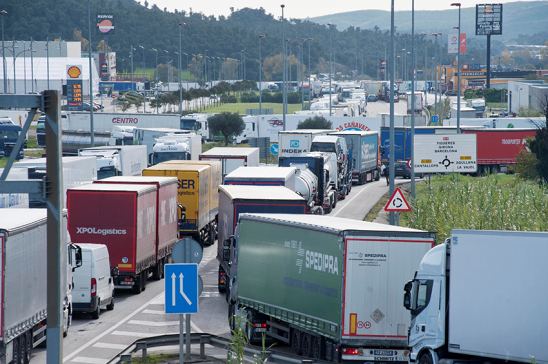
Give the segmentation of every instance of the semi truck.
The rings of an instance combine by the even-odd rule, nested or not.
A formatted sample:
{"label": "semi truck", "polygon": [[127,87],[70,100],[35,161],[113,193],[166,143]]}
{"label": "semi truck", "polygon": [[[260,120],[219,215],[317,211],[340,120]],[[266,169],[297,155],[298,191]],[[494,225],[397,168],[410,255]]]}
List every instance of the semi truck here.
{"label": "semi truck", "polygon": [[171,160],[198,160],[199,156],[202,151],[202,139],[200,135],[195,134],[174,135],[168,135],[157,138],[152,150],[152,156],[150,162],[152,165]]}
{"label": "semi truck", "polygon": [[415,104],[413,107],[412,102],[412,93],[410,92],[406,92],[407,102],[407,114],[421,114],[424,108],[424,93],[419,91],[415,91]]}
{"label": "semi truck", "polygon": [[260,159],[259,152],[259,148],[252,147],[246,148],[216,147],[200,154],[199,159],[202,160],[216,160],[221,162],[222,174],[222,178],[237,168],[242,166],[251,167],[255,167],[259,166]]}
{"label": "semi truck", "polygon": [[153,152],[153,148],[156,143],[157,139],[164,136],[173,135],[188,135],[193,134],[188,131],[184,130],[169,128],[145,128],[137,127],[133,129],[133,145],[145,145],[147,148],[147,152],[148,160],[151,161]]}
{"label": "semi truck", "polygon": [[352,176],[352,182],[360,185],[375,180],[379,180],[380,176],[380,171],[379,164],[380,160],[379,151],[379,137],[377,132],[358,131],[351,130],[336,132],[330,134],[339,136],[344,138],[349,152],[349,160]]}
{"label": "semi truck", "polygon": [[140,145],[121,145],[119,146],[109,146],[84,148],[78,151],[78,156],[92,156],[96,157],[97,163],[97,179],[101,179],[116,176],[137,176],[141,175],[141,171],[148,166],[147,159],[147,153],[146,146]]}
{"label": "semi truck", "polygon": [[[46,338],[47,302],[48,291],[47,286],[47,213],[45,209],[0,209],[0,216],[1,284],[0,288],[2,299],[0,303],[0,363],[29,363],[33,348],[45,342]],[[77,268],[81,263],[81,250],[69,243],[66,233],[63,240],[66,242],[61,261],[61,270],[67,273],[63,282],[62,299],[63,303],[62,324],[63,335],[66,336],[71,323],[72,309],[72,268]],[[62,221],[66,228],[66,215]]]}
{"label": "semi truck", "polygon": [[427,252],[420,263],[413,279],[404,286],[404,305],[411,313],[411,325],[409,333],[410,356],[411,362],[428,363],[484,363],[503,362],[548,363],[548,347],[545,342],[548,335],[548,311],[545,304],[548,298],[546,290],[539,287],[548,273],[546,262],[548,255],[548,232],[479,231],[469,230],[453,230],[450,239]]}
{"label": "semi truck", "polygon": [[[97,179],[97,166],[96,157],[90,156],[70,156],[62,158],[64,203],[66,208],[66,191],[70,188],[88,184]],[[9,175],[16,173],[21,176],[20,170],[24,170],[27,175],[27,179],[42,179],[46,177],[46,158],[28,158],[14,163]],[[46,204],[45,197],[40,193],[36,194],[29,194],[29,208],[45,208]]]}
{"label": "semi truck", "polygon": [[261,166],[259,167],[239,167],[225,176],[224,180],[224,184],[229,185],[252,185],[275,186],[283,186],[295,191],[297,170],[293,167],[281,167]]}
{"label": "semi truck", "polygon": [[111,269],[116,269],[120,272],[114,279],[116,288],[125,289],[132,289],[134,293],[141,293],[145,288],[149,273],[157,270],[156,252],[156,232],[157,196],[156,185],[141,185],[96,183],[69,189],[67,193],[67,200],[69,233],[74,243],[88,243],[105,244],[109,252]]}
{"label": "semi truck", "polygon": [[236,235],[223,242],[223,260],[230,262],[229,301],[229,323],[233,328],[240,322],[249,341],[256,342],[264,334],[290,346],[295,353],[316,359],[331,361],[390,362],[408,362],[407,336],[410,320],[406,309],[400,304],[402,287],[423,256],[434,244],[434,235],[420,230],[325,216],[277,214],[240,214]]}
{"label": "semi truck", "polygon": [[213,244],[217,233],[216,230],[215,209],[219,208],[210,204],[211,198],[210,194],[211,182],[213,172],[212,167],[208,165],[198,165],[170,163],[161,163],[143,170],[143,176],[163,176],[176,177],[178,180],[178,190],[177,194],[178,210],[178,228],[180,237],[187,236],[193,237],[203,245],[208,246]]}
{"label": "semi truck", "polygon": [[317,178],[317,193],[315,196],[315,206],[323,208],[319,214],[328,214],[337,203],[337,163],[333,154],[329,153],[310,152],[306,154],[298,157],[293,156],[285,157],[280,157],[278,160],[280,166],[290,167],[294,167],[300,170],[309,169]]}
{"label": "semi truck", "polygon": [[305,154],[311,151],[312,142],[315,136],[322,135],[326,135],[333,130],[323,129],[299,129],[297,130],[293,130],[279,131],[278,135],[279,153],[279,157],[300,156]]}
{"label": "semi truck", "polygon": [[302,197],[285,187],[281,186],[251,186],[229,185],[221,185],[219,188],[219,217],[218,246],[217,259],[219,263],[218,282],[218,290],[222,293],[226,292],[228,279],[227,274],[230,273],[229,262],[223,260],[223,242],[233,236],[238,220],[240,213],[279,213],[304,214],[307,210],[306,202]]}
{"label": "semi truck", "polygon": [[155,246],[156,252],[156,264],[152,272],[153,279],[158,280],[163,278],[165,264],[168,260],[171,254],[172,248],[177,240],[177,234],[178,230],[177,221],[177,179],[173,177],[156,177],[134,176],[117,176],[95,181],[95,183],[116,184],[149,185],[154,185],[156,188],[156,237],[156,242]]}
{"label": "semi truck", "polygon": [[338,195],[338,199],[343,199],[350,193],[352,186],[352,172],[350,164],[350,158],[348,149],[344,138],[336,135],[319,135],[314,137],[310,149],[313,152],[331,153],[335,156],[337,161]]}
{"label": "semi truck", "polygon": [[[180,115],[176,114],[146,114],[110,113],[96,112],[94,115],[94,132],[112,133],[114,126],[133,126],[141,128],[165,128],[180,129]],[[66,119],[62,119],[62,130],[70,130],[90,131],[90,112],[69,112]]]}
{"label": "semi truck", "polygon": [[[9,157],[16,144],[19,135],[22,131],[21,126],[15,124],[8,118],[0,118],[0,157]],[[16,159],[22,159],[24,156],[23,146],[22,146],[16,156]],[[25,146],[26,144],[26,137],[25,139]]]}

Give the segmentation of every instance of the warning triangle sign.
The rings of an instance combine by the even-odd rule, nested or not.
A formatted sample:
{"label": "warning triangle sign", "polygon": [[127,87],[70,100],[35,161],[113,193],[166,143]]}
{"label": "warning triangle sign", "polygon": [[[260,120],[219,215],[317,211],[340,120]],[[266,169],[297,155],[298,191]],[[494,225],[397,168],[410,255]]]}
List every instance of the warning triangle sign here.
{"label": "warning triangle sign", "polygon": [[396,188],[393,193],[391,197],[383,209],[388,212],[407,212],[411,211],[411,207],[409,203],[408,203],[400,189],[401,188]]}

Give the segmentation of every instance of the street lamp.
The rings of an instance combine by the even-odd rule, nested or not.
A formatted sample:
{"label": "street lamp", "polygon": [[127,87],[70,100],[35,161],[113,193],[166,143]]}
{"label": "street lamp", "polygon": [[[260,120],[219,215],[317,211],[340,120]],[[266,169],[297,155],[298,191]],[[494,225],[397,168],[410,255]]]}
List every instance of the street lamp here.
{"label": "street lamp", "polygon": [[458,7],[458,37],[457,60],[457,83],[458,81],[457,90],[457,133],[460,133],[460,112],[461,108],[460,104],[461,92],[461,77],[460,54],[460,50],[461,28],[461,3],[452,3],[451,6]]}
{"label": "street lamp", "polygon": [[311,56],[310,58],[311,53],[310,51],[311,47],[311,43],[313,39],[314,38],[307,38],[303,41],[306,42],[308,41],[308,82],[309,86],[308,97],[308,106],[310,110],[311,98],[312,89],[311,82]]}
{"label": "street lamp", "polygon": [[[8,16],[8,12],[6,10],[2,9],[0,12],[1,25],[2,47],[3,69],[3,81],[4,93],[7,93],[7,71],[5,54],[4,33],[4,19],[7,14]],[[15,83],[15,78],[14,81]]]}
{"label": "street lamp", "polygon": [[286,85],[287,79],[287,73],[286,52],[285,29],[284,11],[285,5],[281,3],[281,9],[282,13],[281,15],[282,37],[282,41],[283,69],[282,76],[283,74],[282,87],[282,91],[283,113],[282,111],[283,117],[283,130],[286,131],[286,124],[287,102],[287,89]]}
{"label": "street lamp", "polygon": [[[415,16],[414,12],[415,4],[415,0],[412,0],[412,21],[411,44],[411,84],[411,103],[412,107],[411,122],[411,140],[413,144],[414,142],[415,130],[415,47]],[[414,199],[415,197],[415,181],[414,160],[414,143],[411,151],[411,194]]]}
{"label": "street lamp", "polygon": [[328,24],[327,24],[329,28],[329,41],[330,53],[329,58],[330,56],[330,60],[329,85],[329,115],[331,118],[332,114],[332,88],[333,66],[333,54],[332,27],[335,25],[330,23]]}
{"label": "street lamp", "polygon": [[[395,149],[395,145],[394,110],[394,75],[395,71],[394,42],[394,35],[395,31],[394,22],[394,0],[391,0],[391,17],[390,40],[390,81],[389,85],[390,89],[390,111],[389,150],[389,192],[391,195],[394,191],[395,161],[394,155]],[[391,212],[389,214],[389,221],[391,225],[396,225],[396,218],[395,213]]]}
{"label": "street lamp", "polygon": [[[178,23],[179,31],[179,42],[178,63],[178,71],[179,93],[179,114],[182,115],[182,53],[183,55],[182,48],[182,28],[187,24],[183,22],[179,22],[181,23]],[[187,55],[187,65],[188,63],[188,55],[189,54],[183,53]]]}
{"label": "street lamp", "polygon": [[156,112],[158,115],[159,111],[158,94],[158,79],[157,75],[158,61],[158,50],[155,48],[151,48],[151,51],[155,52],[155,67],[154,71],[155,89],[154,87],[155,95]]}
{"label": "street lamp", "polygon": [[[438,42],[438,37],[441,37],[442,33],[436,32],[438,33],[432,33],[431,35],[435,37],[434,57],[435,77],[434,84],[435,98],[434,111],[437,116],[438,114],[438,78],[439,80],[438,65],[439,59],[437,58]],[[441,101],[441,94],[440,96],[440,103]]]}
{"label": "street lamp", "polygon": [[142,59],[142,65],[143,71],[142,71],[144,74],[146,67],[146,60],[145,47],[142,45],[137,46],[141,49],[142,49],[143,58]]}
{"label": "street lamp", "polygon": [[[89,79],[90,111],[90,141],[91,147],[95,147],[94,130],[94,121],[93,84],[92,56],[92,34],[91,11],[91,0],[88,0],[88,39],[89,43],[88,50],[88,57]],[[57,338],[55,338],[55,345],[62,345],[57,343]]]}
{"label": "street lamp", "polygon": [[262,71],[263,73],[262,56],[261,50],[262,40],[267,36],[264,34],[260,34],[259,37],[259,115],[263,114],[262,113]]}
{"label": "street lamp", "polygon": [[133,88],[134,78],[134,56],[133,51],[136,50],[133,46],[134,45],[130,45],[130,52],[129,56],[130,60],[131,76],[130,77],[132,85],[131,87]]}

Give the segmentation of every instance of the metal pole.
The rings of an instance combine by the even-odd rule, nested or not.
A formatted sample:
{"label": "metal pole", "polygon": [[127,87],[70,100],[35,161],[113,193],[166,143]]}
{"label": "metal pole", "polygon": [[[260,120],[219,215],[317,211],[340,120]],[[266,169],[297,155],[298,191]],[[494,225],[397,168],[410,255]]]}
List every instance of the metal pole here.
{"label": "metal pole", "polygon": [[310,109],[311,99],[312,90],[311,79],[311,59],[310,54],[311,44],[312,38],[309,38],[308,41],[308,81],[309,85],[308,100],[308,109]]}
{"label": "metal pole", "polygon": [[[5,10],[0,10],[1,28],[2,44],[2,48],[3,70],[3,91],[4,93],[8,93],[7,88],[7,68],[5,54],[4,32],[4,17],[9,13]],[[15,53],[13,56],[15,57]],[[14,78],[14,82],[15,84],[15,80]]]}
{"label": "metal pole", "polygon": [[17,83],[16,74],[16,64],[15,45],[15,38],[12,42],[12,46],[13,64],[13,69],[14,87],[14,94],[16,94],[16,87]]}
{"label": "metal pole", "polygon": [[95,147],[94,130],[94,120],[93,87],[93,81],[92,58],[92,41],[91,18],[91,0],[88,0],[88,27],[89,49],[88,56],[89,78],[89,84],[90,106],[90,129],[91,147]]}
{"label": "metal pole", "polygon": [[[395,139],[394,118],[394,75],[396,67],[394,53],[394,13],[394,0],[391,0],[391,19],[390,42],[390,112],[390,127],[389,136],[390,140],[389,151],[389,191],[391,196],[394,191],[395,163],[394,156],[395,147],[394,146]],[[396,221],[394,212],[389,212],[389,221],[391,225],[395,225]]]}
{"label": "metal pole", "polygon": [[179,51],[178,66],[178,70],[179,92],[179,114],[182,115],[182,79],[181,81],[182,75],[182,29],[183,23],[179,23]]}
{"label": "metal pole", "polygon": [[63,239],[64,233],[62,227],[63,187],[63,178],[61,160],[61,147],[60,100],[59,91],[47,90],[44,94],[45,111],[47,116],[45,125],[46,131],[46,148],[48,152],[46,156],[47,178],[50,187],[47,196],[47,285],[48,289],[47,300],[47,363],[61,363],[63,356],[62,344],[63,324],[62,307],[63,286],[63,274],[66,274],[66,269],[62,269],[63,254],[67,244]]}
{"label": "metal pole", "polygon": [[460,134],[460,115],[461,107],[460,103],[461,95],[461,73],[460,56],[461,22],[461,3],[453,3],[452,6],[458,6],[458,36],[457,59],[457,133]]}
{"label": "metal pole", "polygon": [[184,355],[184,337],[185,339],[184,332],[184,316],[183,314],[179,314],[179,363],[184,364],[185,360]]}
{"label": "metal pole", "polygon": [[[49,91],[50,87],[50,70],[49,65],[50,67],[49,60],[49,37],[48,35],[46,42],[46,49],[47,67],[47,88]],[[14,81],[15,83],[15,80]]]}
{"label": "metal pole", "polygon": [[30,46],[31,62],[31,92],[34,93],[34,73],[33,68],[33,40],[31,36],[30,42]]}
{"label": "metal pole", "polygon": [[192,360],[191,359],[191,315],[189,314],[185,314],[185,324],[186,328],[185,333],[186,331],[185,338],[186,353],[185,358],[188,361]]}
{"label": "metal pole", "polygon": [[304,62],[304,42],[306,42],[306,40],[304,40],[302,44],[300,46],[300,58],[298,68],[299,72],[299,76],[301,91],[301,109],[304,109],[304,82],[303,67],[302,69]]}
{"label": "metal pole", "polygon": [[414,159],[414,146],[415,124],[415,64],[415,22],[414,24],[415,17],[414,10],[415,0],[412,0],[412,21],[411,44],[411,73],[412,77],[411,82],[411,102],[412,106],[411,123],[411,141],[412,145],[411,152],[411,194],[414,199],[415,197],[415,182]]}
{"label": "metal pole", "polygon": [[26,72],[26,43],[27,42],[23,41],[23,57],[24,63],[23,67],[24,73],[24,92],[26,95],[27,91],[27,87]]}
{"label": "metal pole", "polygon": [[130,78],[133,88],[134,78],[134,65],[133,61],[134,55],[133,53],[134,49],[132,43],[130,46],[130,64],[131,74]]}
{"label": "metal pole", "polygon": [[262,40],[265,36],[264,34],[260,34],[259,37],[259,115],[263,114],[262,113],[262,63],[262,57],[261,46]]}
{"label": "metal pole", "polygon": [[329,69],[329,115],[331,118],[332,114],[332,87],[333,67],[333,59],[332,38],[332,25],[334,24],[328,24],[329,28],[329,33],[330,53],[329,58],[330,56]]}
{"label": "metal pole", "polygon": [[286,86],[287,76],[286,53],[285,33],[284,18],[284,11],[285,5],[283,4],[281,5],[282,15],[281,19],[282,27],[282,41],[283,67],[282,94],[282,99],[283,105],[282,109],[283,123],[283,130],[286,131],[286,115],[287,91]]}
{"label": "metal pole", "polygon": [[489,33],[487,36],[487,48],[486,63],[487,67],[486,72],[486,88],[488,89],[490,88],[491,78],[491,36]]}

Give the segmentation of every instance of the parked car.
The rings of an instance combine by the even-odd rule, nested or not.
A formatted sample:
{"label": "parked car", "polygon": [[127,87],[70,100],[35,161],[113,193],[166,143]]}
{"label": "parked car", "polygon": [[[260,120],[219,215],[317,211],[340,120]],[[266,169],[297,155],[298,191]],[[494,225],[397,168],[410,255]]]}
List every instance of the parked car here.
{"label": "parked car", "polygon": [[113,295],[114,289],[114,281],[111,273],[108,249],[106,245],[102,244],[77,244],[82,250],[82,265],[78,268],[74,270],[73,277],[74,286],[73,295],[73,310],[76,312],[90,312],[95,320],[99,318],[102,306],[108,310],[114,310],[114,299]]}
{"label": "parked car", "polygon": [[367,96],[367,102],[374,102],[378,101],[378,97],[376,95],[372,94],[371,94]]}

